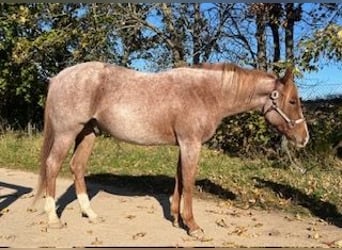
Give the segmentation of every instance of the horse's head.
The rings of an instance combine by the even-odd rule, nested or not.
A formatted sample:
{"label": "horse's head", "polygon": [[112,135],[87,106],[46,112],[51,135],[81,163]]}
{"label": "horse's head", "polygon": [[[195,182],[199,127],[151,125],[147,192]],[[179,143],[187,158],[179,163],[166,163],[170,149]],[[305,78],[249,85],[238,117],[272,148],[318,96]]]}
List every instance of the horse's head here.
{"label": "horse's head", "polygon": [[293,74],[291,69],[287,69],[285,74],[283,78],[277,80],[276,87],[272,92],[266,102],[264,107],[264,111],[265,119],[272,125],[281,133],[285,135],[289,140],[299,147],[304,147],[307,143],[309,139],[309,134],[306,122],[303,115],[300,101],[297,88],[294,83],[294,79]]}

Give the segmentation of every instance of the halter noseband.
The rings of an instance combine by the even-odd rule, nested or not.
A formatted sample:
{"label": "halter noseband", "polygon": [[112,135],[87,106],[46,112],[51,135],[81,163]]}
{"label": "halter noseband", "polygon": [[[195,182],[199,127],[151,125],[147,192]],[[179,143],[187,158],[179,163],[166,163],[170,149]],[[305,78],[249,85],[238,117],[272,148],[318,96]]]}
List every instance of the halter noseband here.
{"label": "halter noseband", "polygon": [[264,114],[268,113],[269,111],[274,110],[285,120],[290,127],[294,127],[296,125],[301,123],[305,121],[305,117],[304,119],[303,117],[296,120],[293,120],[288,117],[279,107],[277,102],[276,101],[279,97],[279,93],[277,90],[273,90],[271,94],[270,93],[270,98],[272,101],[272,106],[268,108],[268,109]]}

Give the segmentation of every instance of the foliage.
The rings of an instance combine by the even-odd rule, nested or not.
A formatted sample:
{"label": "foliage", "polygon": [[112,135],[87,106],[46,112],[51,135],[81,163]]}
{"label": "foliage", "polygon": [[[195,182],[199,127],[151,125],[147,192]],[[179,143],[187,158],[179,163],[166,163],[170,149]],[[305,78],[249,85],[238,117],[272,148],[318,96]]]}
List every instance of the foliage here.
{"label": "foliage", "polygon": [[[315,69],[319,58],[323,55],[330,60],[341,61],[341,4],[317,3],[318,4],[290,3],[267,4],[263,3],[189,3],[185,4],[147,3],[134,4],[128,3],[87,4],[83,3],[33,3],[11,4],[0,3],[0,129],[21,129],[33,125],[40,129],[42,126],[43,108],[49,77],[53,76],[65,67],[89,60],[99,60],[149,71],[159,71],[170,67],[203,62],[231,61],[241,65],[281,71],[286,65],[296,63],[298,71]],[[226,119],[208,145],[214,148],[239,155],[252,156],[256,153],[271,155],[279,155],[275,148],[279,148],[280,138],[270,131],[261,117],[252,112]],[[321,140],[334,137],[334,131],[328,129],[339,129],[339,125],[326,123],[328,119],[309,124],[315,144],[311,150],[320,150],[317,146]],[[303,32],[294,33],[295,28]],[[330,135],[325,138],[324,133]]]}
{"label": "foliage", "polygon": [[214,136],[207,144],[210,148],[224,152],[230,155],[253,158],[265,157],[269,159],[278,159],[277,164],[283,164],[282,161],[287,166],[290,160],[288,154],[285,154],[284,150],[290,150],[294,157],[300,160],[302,166],[310,168],[312,164],[318,164],[322,167],[328,167],[331,162],[336,155],[333,147],[342,141],[342,102],[341,98],[334,98],[332,99],[307,101],[303,103],[305,115],[310,135],[310,142],[306,148],[297,150],[293,147],[283,149],[281,136],[270,127],[266,123],[263,117],[256,112],[250,112],[226,118],[219,127]]}
{"label": "foliage", "polygon": [[254,157],[261,154],[270,156],[277,152],[271,149],[276,147],[274,146],[279,143],[279,135],[271,131],[271,129],[261,115],[254,111],[252,112],[244,113],[227,118],[223,121],[217,130],[213,138],[208,142],[208,146],[217,150],[220,150],[229,154],[247,157]]}
{"label": "foliage", "polygon": [[316,160],[323,166],[329,166],[329,157],[334,157],[333,146],[339,143],[342,139],[342,102],[341,98],[334,98],[334,99],[310,101],[306,103],[306,109],[307,107],[306,116],[309,122],[308,122],[311,138],[310,137],[311,142],[306,149],[306,152],[316,156]]}
{"label": "foliage", "polygon": [[334,61],[338,62],[342,60],[342,26],[337,24],[329,24],[325,29],[319,30],[315,32],[313,37],[302,42],[301,45],[304,51],[302,53],[300,64],[304,69],[314,69],[318,68],[314,65],[317,65],[320,58],[323,57],[330,61]]}

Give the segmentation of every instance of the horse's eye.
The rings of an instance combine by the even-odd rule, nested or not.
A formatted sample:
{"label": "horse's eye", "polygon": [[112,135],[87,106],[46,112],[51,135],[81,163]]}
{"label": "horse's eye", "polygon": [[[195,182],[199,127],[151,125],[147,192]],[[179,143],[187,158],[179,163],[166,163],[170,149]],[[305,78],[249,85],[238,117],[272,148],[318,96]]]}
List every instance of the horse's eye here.
{"label": "horse's eye", "polygon": [[289,102],[291,105],[295,105],[297,103],[296,100],[292,100],[294,99],[290,100]]}

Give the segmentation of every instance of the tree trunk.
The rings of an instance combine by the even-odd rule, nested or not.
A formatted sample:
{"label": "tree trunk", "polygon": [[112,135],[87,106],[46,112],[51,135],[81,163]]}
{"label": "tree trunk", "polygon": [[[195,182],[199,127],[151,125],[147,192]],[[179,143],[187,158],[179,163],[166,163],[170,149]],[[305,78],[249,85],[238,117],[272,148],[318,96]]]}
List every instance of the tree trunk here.
{"label": "tree trunk", "polygon": [[[279,25],[274,22],[271,22],[269,25],[271,29],[273,38],[273,44],[274,50],[273,59],[273,63],[277,63],[280,59],[280,46],[279,29]],[[273,71],[279,71],[279,67],[275,65],[273,67]]]}
{"label": "tree trunk", "polygon": [[294,4],[292,3],[287,3],[285,9],[286,7],[286,12],[287,22],[285,32],[285,36],[286,56],[286,60],[292,62],[293,62],[294,58],[293,49],[294,41],[293,43],[294,21],[293,16],[294,8]]}
{"label": "tree trunk", "polygon": [[257,13],[256,19],[257,31],[256,29],[257,49],[257,67],[258,69],[267,70],[266,50],[266,43],[265,32],[266,24],[265,17],[264,13]]}
{"label": "tree trunk", "polygon": [[293,63],[294,61],[294,30],[295,22],[301,19],[302,6],[301,8],[302,4],[298,4],[298,5],[299,6],[295,7],[294,3],[288,3],[285,5],[286,17],[285,36],[286,56],[286,60],[289,62]]}
{"label": "tree trunk", "polygon": [[183,66],[185,63],[184,57],[183,44],[182,37],[183,29],[176,29],[174,25],[172,14],[172,9],[170,5],[169,6],[165,3],[161,3],[161,9],[163,13],[164,17],[164,21],[166,26],[166,30],[168,39],[167,44],[169,45],[172,55],[172,62],[175,67]]}
{"label": "tree trunk", "polygon": [[200,4],[198,3],[194,3],[194,13],[193,32],[193,64],[199,64],[201,61],[201,48],[202,50],[201,41],[202,41],[201,36],[201,26],[202,26],[200,10]]}

